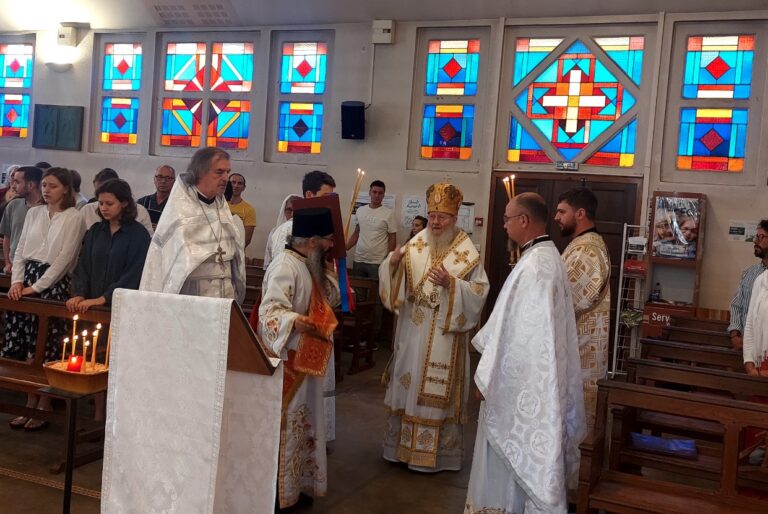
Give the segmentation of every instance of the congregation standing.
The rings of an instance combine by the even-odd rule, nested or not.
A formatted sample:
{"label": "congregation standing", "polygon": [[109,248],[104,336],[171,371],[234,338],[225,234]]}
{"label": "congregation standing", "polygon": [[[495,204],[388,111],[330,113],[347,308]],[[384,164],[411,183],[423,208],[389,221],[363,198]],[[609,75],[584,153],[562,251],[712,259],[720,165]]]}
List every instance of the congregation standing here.
{"label": "congregation standing", "polygon": [[[397,316],[392,358],[385,371],[383,458],[418,472],[458,471],[462,466],[470,393],[481,402],[465,512],[567,512],[567,490],[574,488],[579,464],[578,445],[595,424],[597,381],[607,376],[611,259],[596,226],[597,197],[584,187],[561,194],[552,214],[541,195],[519,194],[506,204],[503,220],[507,236],[519,250],[519,259],[507,278],[485,324],[481,324],[490,286],[478,249],[456,222],[464,194],[453,183],[435,183],[426,190],[426,217],[416,216],[408,239],[398,247],[395,214],[383,204],[387,186],[378,179],[369,184],[370,204],[357,209],[357,222],[347,241],[335,241],[332,214],[326,207],[295,209],[297,201],[334,194],[337,182],[325,171],[312,171],[302,177],[302,193],[285,196],[266,243],[262,297],[257,309],[256,333],[282,362],[287,379],[283,384],[276,506],[286,509],[306,498],[322,496],[328,491],[327,444],[335,438],[335,376],[332,338],[341,297],[338,275],[328,256],[336,243],[355,250],[354,274],[378,280],[382,306]],[[196,151],[183,175],[167,164],[154,170],[155,193],[134,200],[130,185],[111,168],[100,169],[93,181],[95,196],[89,200],[80,192],[80,173],[58,167],[22,166],[11,169],[9,191],[0,202],[4,271],[12,277],[8,297],[15,301],[32,296],[62,301],[73,314],[109,304],[116,288],[234,299],[241,303],[245,295],[245,252],[256,227],[255,208],[243,198],[247,178],[233,171],[229,153],[216,147]],[[743,348],[746,373],[768,377],[768,220],[762,220],[754,238],[754,255],[761,261],[744,271],[731,307],[730,337],[734,347]],[[34,355],[37,325],[31,315],[9,312],[5,318],[5,337],[0,356],[24,361]],[[312,368],[294,366],[307,338],[332,346]],[[45,360],[57,359],[66,323],[50,323]],[[570,242],[561,256],[545,229],[553,220]],[[21,416],[10,421],[11,427],[38,431],[46,422]],[[30,393],[26,406],[50,411],[50,398]],[[471,378],[469,347],[481,353],[477,370]],[[695,227],[688,227],[690,241],[695,237]]]}

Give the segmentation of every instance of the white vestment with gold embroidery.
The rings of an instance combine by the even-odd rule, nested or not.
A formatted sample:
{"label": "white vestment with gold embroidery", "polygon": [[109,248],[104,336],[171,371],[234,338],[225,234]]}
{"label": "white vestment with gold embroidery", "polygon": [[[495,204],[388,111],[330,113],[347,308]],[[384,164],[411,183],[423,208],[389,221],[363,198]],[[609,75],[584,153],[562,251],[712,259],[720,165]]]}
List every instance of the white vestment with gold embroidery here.
{"label": "white vestment with gold embroidery", "polygon": [[[385,402],[389,412],[388,425],[384,440],[384,459],[405,462],[413,469],[424,471],[457,470],[461,468],[463,448],[463,427],[468,390],[469,372],[468,340],[470,331],[478,325],[488,290],[488,280],[476,249],[466,233],[461,230],[442,254],[437,256],[429,230],[424,230],[408,242],[404,256],[397,269],[390,266],[391,253],[379,268],[380,293],[384,306],[398,315],[393,356],[385,376],[387,387]],[[434,284],[427,279],[430,269],[441,263],[451,276],[450,286],[446,288]]]}
{"label": "white vestment with gold embroidery", "polygon": [[565,270],[557,250],[550,240],[527,249],[506,280],[488,321],[471,342],[482,354],[474,379],[485,400],[481,405],[465,514],[493,513],[498,514],[567,514],[566,489],[576,485],[580,456],[578,446],[586,433],[581,375],[575,321],[570,290]]}
{"label": "white vestment with gold embroidery", "polygon": [[602,237],[593,231],[574,238],[564,251],[562,256],[571,286],[579,340],[579,349],[583,374],[583,383],[587,424],[590,429],[594,426],[597,397],[597,381],[606,377],[608,366],[609,331],[610,319],[610,261],[608,252]]}
{"label": "white vestment with gold embroidery", "polygon": [[[279,507],[284,508],[297,503],[300,492],[315,497],[324,496],[327,490],[326,425],[324,403],[324,377],[307,375],[287,406],[283,406],[281,426],[278,484]],[[258,333],[264,343],[284,361],[288,359],[288,350],[297,350],[300,334],[292,329],[297,316],[308,314],[313,282],[303,257],[292,250],[285,250],[275,257],[265,273],[262,299],[259,310],[259,322]],[[333,275],[327,274],[332,287],[325,295],[331,306],[338,306],[340,302],[338,283]],[[332,369],[332,356],[328,368]]]}

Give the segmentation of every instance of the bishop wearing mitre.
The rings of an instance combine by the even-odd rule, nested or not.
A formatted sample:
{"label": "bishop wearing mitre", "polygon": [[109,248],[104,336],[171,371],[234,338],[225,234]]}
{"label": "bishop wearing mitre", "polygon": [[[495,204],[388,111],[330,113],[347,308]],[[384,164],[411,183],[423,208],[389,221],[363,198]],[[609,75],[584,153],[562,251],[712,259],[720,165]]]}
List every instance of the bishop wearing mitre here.
{"label": "bishop wearing mitre", "polygon": [[393,356],[383,379],[387,386],[385,404],[388,414],[383,450],[384,459],[394,462],[404,462],[412,469],[425,472],[461,469],[463,449],[463,426],[466,420],[466,407],[469,385],[469,333],[477,326],[488,292],[489,283],[477,250],[467,234],[456,226],[458,212],[463,200],[462,192],[452,184],[438,183],[427,189],[428,227],[390,254],[379,268],[380,295],[385,307],[398,315]]}

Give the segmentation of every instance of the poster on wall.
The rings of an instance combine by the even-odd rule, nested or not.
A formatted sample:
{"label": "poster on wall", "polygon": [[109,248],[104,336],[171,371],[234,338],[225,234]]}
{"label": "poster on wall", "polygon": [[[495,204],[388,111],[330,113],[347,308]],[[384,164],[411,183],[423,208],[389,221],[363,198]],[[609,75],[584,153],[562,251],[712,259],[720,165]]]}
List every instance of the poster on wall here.
{"label": "poster on wall", "polygon": [[758,223],[753,221],[749,221],[731,220],[729,223],[728,236],[730,240],[752,243],[754,242],[754,238],[756,234]]}
{"label": "poster on wall", "polygon": [[402,228],[411,230],[413,219],[417,216],[426,217],[426,200],[424,196],[405,196],[402,201],[401,210]]}
{"label": "poster on wall", "polygon": [[657,257],[690,260],[695,260],[696,256],[701,214],[700,199],[696,198],[657,196],[654,207],[653,232],[653,256]]}
{"label": "poster on wall", "polygon": [[474,224],[474,203],[465,202],[460,206],[456,225],[468,234],[472,235]]}

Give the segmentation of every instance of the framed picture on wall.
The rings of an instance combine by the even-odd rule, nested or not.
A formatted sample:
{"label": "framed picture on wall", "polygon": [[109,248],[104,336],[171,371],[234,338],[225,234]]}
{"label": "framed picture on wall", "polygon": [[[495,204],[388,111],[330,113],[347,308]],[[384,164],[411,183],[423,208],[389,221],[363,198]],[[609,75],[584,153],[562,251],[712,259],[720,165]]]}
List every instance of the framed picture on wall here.
{"label": "framed picture on wall", "polygon": [[695,261],[701,249],[700,241],[703,219],[704,195],[679,193],[664,193],[656,192],[653,198],[651,224],[651,231],[652,257],[656,258]]}

